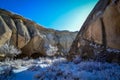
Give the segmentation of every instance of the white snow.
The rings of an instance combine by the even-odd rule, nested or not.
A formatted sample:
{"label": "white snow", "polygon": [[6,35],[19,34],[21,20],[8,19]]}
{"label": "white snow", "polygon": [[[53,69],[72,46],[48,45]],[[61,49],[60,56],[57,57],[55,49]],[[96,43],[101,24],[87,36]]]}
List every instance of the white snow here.
{"label": "white snow", "polygon": [[27,70],[17,73],[14,74],[14,80],[33,80],[34,78],[34,74],[38,73],[36,72],[38,71],[34,71]]}
{"label": "white snow", "polygon": [[58,49],[57,46],[52,46],[50,43],[49,45],[46,52],[48,56],[53,56],[57,53]]}
{"label": "white snow", "polygon": [[27,67],[22,67],[18,69],[14,69],[13,71],[14,73],[18,73],[24,71],[28,69]]}
{"label": "white snow", "polygon": [[57,64],[53,64],[52,66],[45,68],[47,69],[41,70],[40,71],[38,75],[37,73],[35,77],[39,79],[37,80],[42,80],[40,79],[47,80],[77,80],[75,79],[80,80],[119,80],[120,78],[120,66],[116,64],[105,63],[97,62],[87,61],[85,62],[81,62],[77,64],[76,64],[73,62],[66,62]]}
{"label": "white snow", "polygon": [[0,74],[4,74],[6,70],[8,73],[11,69],[11,66],[7,65],[1,65],[0,68]]}
{"label": "white snow", "polygon": [[40,59],[35,59],[21,60],[9,61],[2,63],[4,64],[8,64],[12,66],[14,74],[12,76],[14,77],[10,80],[14,79],[12,80],[120,80],[120,66],[118,64],[112,63],[92,62],[94,61],[83,61],[76,59],[72,62],[67,62],[65,58],[38,58]]}
{"label": "white snow", "polygon": [[16,49],[14,45],[11,45],[7,43],[5,44],[4,45],[0,47],[0,53],[4,54],[4,55],[9,57],[13,57],[21,53],[21,50],[18,50],[17,47]]}
{"label": "white snow", "polygon": [[114,49],[112,49],[108,48],[107,51],[109,52],[120,53],[120,50]]}

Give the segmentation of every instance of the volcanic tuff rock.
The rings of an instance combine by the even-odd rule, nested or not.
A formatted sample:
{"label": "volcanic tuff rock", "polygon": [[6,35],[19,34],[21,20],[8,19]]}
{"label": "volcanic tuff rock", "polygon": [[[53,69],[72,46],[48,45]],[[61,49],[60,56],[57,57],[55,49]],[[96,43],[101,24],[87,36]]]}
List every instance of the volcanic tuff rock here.
{"label": "volcanic tuff rock", "polygon": [[101,61],[115,62],[119,62],[120,64],[120,0],[99,0],[95,7],[92,11],[83,25],[76,38],[73,43],[71,48],[69,52],[68,59],[70,60],[74,59],[74,58],[76,54],[80,56],[81,58],[86,59],[93,59]]}
{"label": "volcanic tuff rock", "polygon": [[0,15],[0,48],[4,43],[5,45],[5,42],[9,40],[11,38],[12,32],[9,28],[7,24],[6,26],[6,24]]}
{"label": "volcanic tuff rock", "polygon": [[0,47],[4,45],[6,43],[10,43],[8,44],[13,45],[22,50],[22,52],[21,56],[32,56],[37,57],[42,55],[43,56],[52,56],[57,54],[55,53],[64,54],[68,52],[71,45],[73,41],[77,34],[77,32],[61,31],[54,30],[50,29],[42,28],[44,27],[40,26],[34,22],[30,20],[26,19],[21,16],[12,13],[3,9],[0,9]]}

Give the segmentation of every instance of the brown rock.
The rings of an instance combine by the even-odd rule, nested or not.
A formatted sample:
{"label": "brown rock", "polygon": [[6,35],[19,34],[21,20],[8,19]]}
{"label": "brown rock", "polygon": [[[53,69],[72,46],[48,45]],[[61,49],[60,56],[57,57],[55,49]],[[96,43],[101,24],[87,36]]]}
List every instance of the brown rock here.
{"label": "brown rock", "polygon": [[[67,53],[69,50],[72,43],[72,42],[77,34],[77,32],[61,31],[59,31],[51,29],[47,29],[41,26],[30,20],[26,19],[25,18],[21,16],[10,12],[3,9],[0,9],[0,13],[1,17],[0,18],[1,22],[0,26],[1,24],[0,30],[1,28],[0,35],[1,39],[0,41],[0,45],[2,45],[7,42],[12,45],[13,45],[22,50],[22,54],[20,55],[21,57],[26,56],[30,57],[32,56],[36,57],[41,56],[49,56],[60,55],[57,53],[63,54]],[[51,54],[48,55],[49,51]],[[4,34],[5,36],[5,37],[3,36]],[[10,33],[9,31],[10,29]],[[53,53],[55,54],[52,54]]]}
{"label": "brown rock", "polygon": [[12,32],[9,28],[8,26],[2,18],[0,15],[0,47],[6,43],[6,41],[10,40],[12,33]]}
{"label": "brown rock", "polygon": [[34,26],[34,25],[27,23],[26,25],[27,27],[31,38],[29,43],[26,44],[28,45],[26,45],[22,48],[23,54],[24,54],[30,57],[30,56],[34,54],[45,55],[45,53],[43,47],[44,42],[42,38],[39,33],[39,32]]}
{"label": "brown rock", "polygon": [[106,38],[107,46],[113,48],[120,49],[120,10],[119,12],[120,9],[118,9],[118,6],[120,6],[120,0],[119,3],[115,4],[116,3],[113,3],[107,7],[103,15],[103,21],[105,26],[106,34]]}
{"label": "brown rock", "polygon": [[2,17],[8,26],[11,30],[12,31],[12,35],[9,43],[12,45],[16,46],[17,48],[16,42],[17,44],[17,31],[16,26],[12,18],[9,16],[5,14],[1,14]]}
{"label": "brown rock", "polygon": [[22,20],[18,19],[15,20],[17,31],[17,41],[18,39],[17,44],[18,48],[23,48],[30,40],[29,32],[28,32],[27,28],[24,24]]}
{"label": "brown rock", "polygon": [[92,23],[90,25],[86,31],[83,35],[83,37],[87,39],[88,40],[90,40],[100,44],[102,44],[102,30],[101,25],[102,27],[100,19],[98,19],[96,20]]}
{"label": "brown rock", "polygon": [[[74,55],[80,55],[82,57],[84,56],[88,58],[86,59],[95,59],[95,61],[98,57],[100,60],[104,59],[99,57],[104,57],[106,61],[109,59],[109,62],[113,60],[120,62],[117,56],[117,55],[120,56],[116,53],[120,53],[119,50],[120,52],[120,7],[119,9],[120,4],[120,0],[99,0],[99,1],[96,5],[92,12],[90,14],[87,19],[83,25],[76,38],[72,45],[72,46],[69,52],[68,59],[71,60],[76,56]],[[111,51],[108,51],[108,49],[111,49]],[[114,54],[114,58],[113,56],[110,56]]]}

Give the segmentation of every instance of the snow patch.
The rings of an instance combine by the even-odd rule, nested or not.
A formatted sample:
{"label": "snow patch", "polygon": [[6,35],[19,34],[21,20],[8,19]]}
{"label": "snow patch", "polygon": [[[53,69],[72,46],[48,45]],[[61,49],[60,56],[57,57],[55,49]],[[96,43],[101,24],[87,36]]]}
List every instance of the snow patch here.
{"label": "snow patch", "polygon": [[57,46],[52,46],[50,43],[49,45],[46,52],[48,56],[52,56],[56,54],[58,50]]}

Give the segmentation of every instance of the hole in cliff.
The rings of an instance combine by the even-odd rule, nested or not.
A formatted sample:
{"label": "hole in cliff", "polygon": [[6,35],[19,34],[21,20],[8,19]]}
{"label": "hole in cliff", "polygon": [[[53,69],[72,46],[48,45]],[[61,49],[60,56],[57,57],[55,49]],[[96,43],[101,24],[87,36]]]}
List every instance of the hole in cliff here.
{"label": "hole in cliff", "polygon": [[27,57],[27,55],[25,54],[19,54],[21,55],[17,55],[14,59],[21,59]]}
{"label": "hole in cliff", "polygon": [[30,57],[35,59],[40,57],[44,57],[46,56],[40,53],[34,53],[31,55],[32,56]]}
{"label": "hole in cliff", "polygon": [[33,54],[29,56],[25,54],[21,54],[16,56],[14,59],[18,59],[27,58],[25,57],[30,58],[31,58],[35,59],[40,57],[44,57],[46,56],[40,53],[33,53]]}

